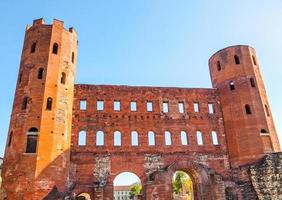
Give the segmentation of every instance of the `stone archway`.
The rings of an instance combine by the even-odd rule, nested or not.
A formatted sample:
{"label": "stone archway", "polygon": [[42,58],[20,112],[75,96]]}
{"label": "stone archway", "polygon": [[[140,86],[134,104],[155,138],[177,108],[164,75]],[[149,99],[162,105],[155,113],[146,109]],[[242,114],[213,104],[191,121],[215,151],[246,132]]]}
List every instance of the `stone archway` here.
{"label": "stone archway", "polygon": [[194,200],[207,199],[216,199],[213,196],[212,186],[212,182],[211,178],[209,174],[209,169],[202,165],[193,162],[185,161],[177,161],[172,164],[168,166],[161,170],[157,171],[151,176],[151,180],[148,181],[146,185],[146,199],[150,200],[157,199],[162,200],[169,199],[173,199],[172,185],[171,178],[176,171],[180,170],[186,172],[191,178],[193,182],[193,186]]}
{"label": "stone archway", "polygon": [[208,168],[203,165],[194,162],[184,161],[178,161],[168,167],[168,171],[171,177],[177,171],[181,170],[188,174],[191,178],[193,183],[193,188],[194,198],[195,200],[200,199],[216,199],[213,197],[212,186],[212,179],[209,172],[209,168]]}
{"label": "stone archway", "polygon": [[141,196],[142,198],[142,183],[140,178],[134,173],[127,171],[129,172],[123,172],[119,174],[114,178],[113,183],[113,199],[116,200],[122,199],[125,200],[133,199],[135,200],[140,199]]}
{"label": "stone archway", "polygon": [[194,200],[194,194],[193,190],[194,186],[194,183],[190,175],[187,173],[181,170],[179,170],[175,172],[172,178],[172,184],[173,200]]}

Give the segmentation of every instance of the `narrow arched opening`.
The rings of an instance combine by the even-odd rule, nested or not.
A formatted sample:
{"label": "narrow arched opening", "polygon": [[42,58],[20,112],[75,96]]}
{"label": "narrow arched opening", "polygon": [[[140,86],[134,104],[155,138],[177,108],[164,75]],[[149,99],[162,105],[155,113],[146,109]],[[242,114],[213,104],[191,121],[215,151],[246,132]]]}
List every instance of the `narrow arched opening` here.
{"label": "narrow arched opening", "polygon": [[250,81],[251,87],[256,87],[256,84],[254,78],[250,78]]}
{"label": "narrow arched opening", "polygon": [[230,81],[229,83],[229,87],[230,91],[236,90],[235,89],[235,85],[234,81]]}
{"label": "narrow arched opening", "polygon": [[74,62],[75,56],[74,52],[72,52],[72,55],[71,60],[73,64]]}
{"label": "narrow arched opening", "polygon": [[39,79],[43,79],[44,73],[44,68],[39,68],[38,71],[37,78]]}
{"label": "narrow arched opening", "polygon": [[59,45],[56,43],[53,44],[52,53],[54,54],[58,54],[58,51]]}
{"label": "narrow arched opening", "polygon": [[113,198],[115,200],[120,200],[125,199],[123,200],[130,199],[140,199],[140,198],[142,195],[142,184],[140,178],[135,174],[131,172],[125,172],[118,174],[115,178],[113,182],[114,187]]}
{"label": "narrow arched opening", "polygon": [[27,133],[26,151],[26,153],[36,153],[37,148],[38,136],[38,129],[34,127],[33,127],[29,129]]}
{"label": "narrow arched opening", "polygon": [[252,111],[250,105],[246,104],[245,107],[245,111],[247,115],[251,115],[252,113]]}
{"label": "narrow arched opening", "polygon": [[33,42],[30,49],[30,53],[35,53],[36,49],[36,47],[37,43],[35,42]]}
{"label": "narrow arched opening", "polygon": [[46,106],[46,110],[51,111],[52,109],[53,99],[50,97],[47,98]]}
{"label": "narrow arched opening", "polygon": [[22,104],[22,108],[21,106],[22,110],[23,110],[27,109],[29,98],[30,97],[24,97]]}
{"label": "narrow arched opening", "polygon": [[221,71],[222,68],[221,65],[220,61],[217,61],[217,70],[220,71]]}
{"label": "narrow arched opening", "polygon": [[66,73],[64,72],[62,72],[61,76],[61,80],[60,81],[62,85],[63,83],[63,86],[66,82]]}
{"label": "narrow arched opening", "polygon": [[234,60],[236,65],[239,65],[240,63],[240,59],[238,55],[234,55]]}
{"label": "narrow arched opening", "polygon": [[252,55],[253,64],[256,65],[257,65],[256,59],[254,55]]}
{"label": "narrow arched opening", "polygon": [[184,171],[178,170],[173,174],[172,183],[173,200],[194,200],[193,184],[192,177]]}
{"label": "narrow arched opening", "polygon": [[81,146],[85,146],[87,142],[87,140],[86,142],[87,137],[86,133],[87,135],[86,131],[83,130],[79,132],[78,135],[78,145]]}

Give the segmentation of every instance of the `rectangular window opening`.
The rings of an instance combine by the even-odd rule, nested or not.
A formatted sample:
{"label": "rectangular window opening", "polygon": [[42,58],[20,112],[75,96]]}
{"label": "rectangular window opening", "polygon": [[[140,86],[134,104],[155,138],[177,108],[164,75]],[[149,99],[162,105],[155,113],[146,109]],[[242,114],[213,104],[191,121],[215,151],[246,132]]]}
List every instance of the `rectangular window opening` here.
{"label": "rectangular window opening", "polygon": [[120,111],[120,106],[121,108],[120,104],[120,101],[115,100],[114,103],[114,111]]}
{"label": "rectangular window opening", "polygon": [[179,113],[184,113],[184,102],[180,102],[178,103]]}
{"label": "rectangular window opening", "polygon": [[147,104],[147,110],[148,112],[152,112],[153,110],[153,103],[150,101],[148,101]]}
{"label": "rectangular window opening", "polygon": [[208,103],[208,108],[209,114],[214,114],[214,104],[212,103]]}
{"label": "rectangular window opening", "polygon": [[199,111],[199,103],[198,102],[194,102],[194,112],[198,113]]}
{"label": "rectangular window opening", "polygon": [[164,113],[168,113],[169,111],[169,103],[167,102],[163,102],[163,111]]}
{"label": "rectangular window opening", "polygon": [[98,100],[97,103],[97,110],[99,111],[103,111],[104,109],[104,101],[102,100]]}
{"label": "rectangular window opening", "polygon": [[137,102],[135,101],[131,101],[130,103],[130,107],[131,111],[137,111]]}
{"label": "rectangular window opening", "polygon": [[86,110],[87,108],[87,101],[85,100],[80,100],[80,110]]}

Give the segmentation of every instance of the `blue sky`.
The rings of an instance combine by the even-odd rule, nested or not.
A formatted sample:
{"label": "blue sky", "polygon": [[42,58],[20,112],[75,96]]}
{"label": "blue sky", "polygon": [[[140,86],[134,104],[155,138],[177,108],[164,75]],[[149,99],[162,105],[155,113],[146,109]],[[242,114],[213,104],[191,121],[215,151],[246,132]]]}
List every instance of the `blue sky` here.
{"label": "blue sky", "polygon": [[0,70],[1,80],[0,89],[2,96],[0,103],[1,107],[0,112],[0,155],[3,155],[10,116],[24,35],[25,26],[32,23],[33,19],[44,17],[47,23],[51,23],[54,17],[65,21],[65,27],[73,26],[77,30],[79,39],[79,50],[76,83],[82,83],[168,86],[191,87],[211,87],[208,66],[208,59],[215,52],[224,47],[237,44],[247,44],[252,46],[256,49],[270,103],[278,132],[281,139],[282,129],[282,105],[281,101],[282,53],[282,0],[276,0],[261,1],[255,0],[204,0],[198,1],[176,0],[88,0],[74,1],[59,0],[37,1],[33,0],[20,1],[11,0],[0,2],[0,45],[1,65]]}

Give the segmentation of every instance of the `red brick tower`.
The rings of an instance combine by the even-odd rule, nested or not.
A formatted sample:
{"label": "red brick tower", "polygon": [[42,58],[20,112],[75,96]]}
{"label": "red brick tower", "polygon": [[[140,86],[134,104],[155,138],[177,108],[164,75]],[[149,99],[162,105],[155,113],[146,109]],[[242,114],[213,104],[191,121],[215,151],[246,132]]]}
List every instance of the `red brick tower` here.
{"label": "red brick tower", "polygon": [[259,64],[254,49],[248,46],[233,46],[221,50],[216,53],[210,58],[209,63],[210,72],[213,86],[218,89],[221,101],[228,149],[230,158],[231,164],[234,167],[255,161],[266,153],[280,151],[280,147],[272,117],[265,89],[259,68]]}
{"label": "red brick tower", "polygon": [[68,30],[64,29],[63,21],[54,20],[52,25],[45,25],[43,19],[39,19],[34,21],[32,26],[26,29],[17,85],[16,88],[6,149],[2,177],[3,175],[3,186],[8,199],[41,199],[47,195],[52,189],[56,188],[62,192],[66,189],[70,159],[70,142],[71,136],[72,114],[73,95],[77,49],[77,33],[71,28]]}

